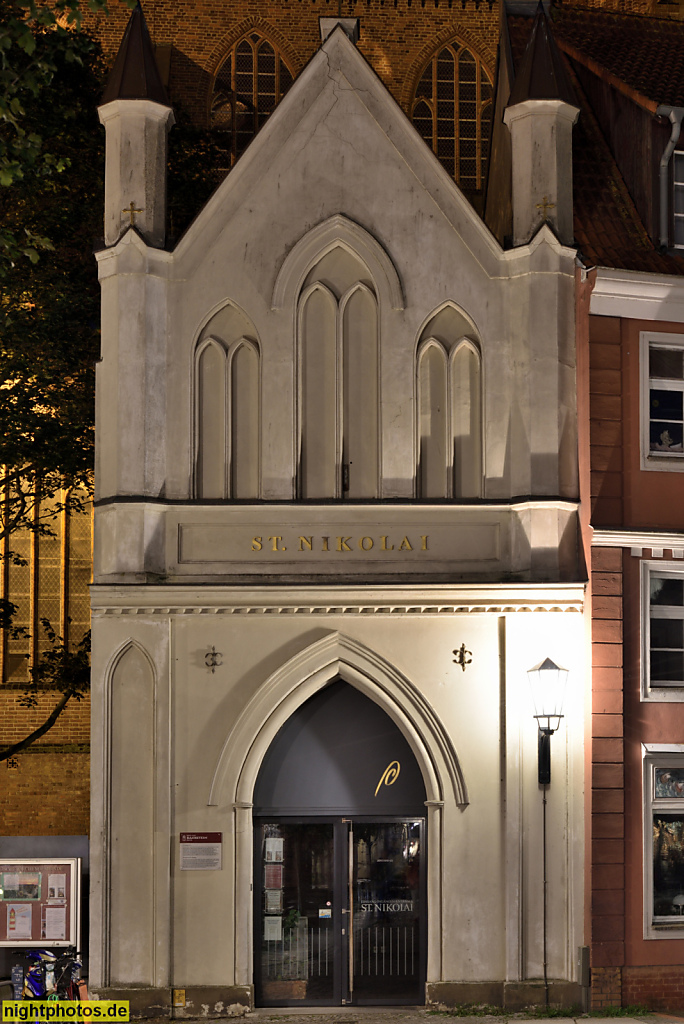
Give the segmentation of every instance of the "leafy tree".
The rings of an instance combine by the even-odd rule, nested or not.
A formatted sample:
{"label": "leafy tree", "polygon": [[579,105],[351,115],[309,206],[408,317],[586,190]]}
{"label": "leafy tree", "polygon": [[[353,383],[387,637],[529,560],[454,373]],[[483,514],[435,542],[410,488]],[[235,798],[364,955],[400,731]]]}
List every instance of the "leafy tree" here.
{"label": "leafy tree", "polygon": [[53,174],[23,173],[0,191],[0,222],[11,237],[47,237],[40,259],[5,260],[0,273],[0,456],[4,499],[0,507],[0,538],[9,538],[19,529],[49,531],[49,520],[60,510],[59,493],[63,487],[90,487],[94,444],[94,365],[98,355],[99,290],[92,252],[94,238],[101,233],[103,160],[103,139],[95,111],[104,72],[96,45],[84,32],[73,32],[68,49],[51,52],[52,82],[49,93],[30,94],[23,107],[23,132],[40,136],[52,157]]}
{"label": "leafy tree", "polygon": [[[103,86],[104,70],[97,45],[82,30],[67,31],[49,21],[42,8],[33,24],[35,51],[29,42],[18,43],[19,28],[8,24],[18,9],[35,10],[12,0],[0,0],[4,17],[0,32],[0,82],[4,91],[0,104],[0,169],[8,172],[0,187],[0,486],[0,537],[7,540],[8,557],[20,561],[12,551],[12,539],[18,530],[52,533],[51,523],[62,507],[63,488],[76,487],[68,502],[75,515],[83,501],[73,494],[87,495],[91,489],[94,441],[94,365],[99,353],[99,290],[92,244],[102,232],[104,141],[96,110]],[[44,689],[59,695],[52,711],[42,726],[0,753],[2,761],[39,739],[49,730],[71,699],[81,700],[89,686],[88,638],[71,650],[46,621],[49,649],[35,667],[19,705],[32,708]],[[0,601],[0,626],[17,636],[16,607],[8,600]],[[8,86],[8,55],[12,50],[21,71]],[[15,119],[4,116],[12,89],[22,102],[9,109]]]}
{"label": "leafy tree", "polygon": [[[0,0],[0,86],[5,90],[0,101],[0,193],[0,467],[0,495],[0,538],[7,538],[11,554],[12,538],[20,529],[50,534],[52,520],[61,507],[60,495],[65,486],[90,490],[94,448],[94,365],[99,353],[99,289],[92,245],[102,234],[104,159],[104,134],[95,113],[107,77],[97,45],[83,30],[67,32],[40,7],[18,0]],[[177,112],[179,123],[170,136],[169,197],[170,231],[178,237],[227,171],[227,157],[220,142]],[[31,679],[18,703],[23,707],[36,707],[39,693],[47,689],[59,696],[46,722],[19,742],[0,751],[0,762],[31,745],[49,730],[70,701],[83,699],[89,686],[89,636],[75,649],[69,649],[48,622],[43,623],[51,647],[31,672]],[[15,631],[16,607],[8,600],[0,603],[0,627]],[[13,118],[3,117],[12,93],[21,99],[21,110]],[[9,65],[5,51],[13,53],[18,69],[10,89],[6,75]],[[50,10],[76,12],[78,3],[64,1]],[[22,33],[29,22],[36,48]],[[78,512],[78,501],[70,498],[70,511]],[[8,37],[8,17],[16,19]]]}

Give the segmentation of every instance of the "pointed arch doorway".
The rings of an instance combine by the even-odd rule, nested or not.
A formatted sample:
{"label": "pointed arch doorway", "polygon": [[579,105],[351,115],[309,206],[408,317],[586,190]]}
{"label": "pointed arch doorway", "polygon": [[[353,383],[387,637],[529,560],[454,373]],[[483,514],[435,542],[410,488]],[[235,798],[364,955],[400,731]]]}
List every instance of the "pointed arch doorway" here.
{"label": "pointed arch doorway", "polygon": [[254,792],[254,954],[256,1002],[260,1005],[420,1004],[424,1002],[427,924],[425,873],[425,785],[415,756],[399,728],[380,707],[354,687],[338,678],[304,702],[278,731],[262,761]]}

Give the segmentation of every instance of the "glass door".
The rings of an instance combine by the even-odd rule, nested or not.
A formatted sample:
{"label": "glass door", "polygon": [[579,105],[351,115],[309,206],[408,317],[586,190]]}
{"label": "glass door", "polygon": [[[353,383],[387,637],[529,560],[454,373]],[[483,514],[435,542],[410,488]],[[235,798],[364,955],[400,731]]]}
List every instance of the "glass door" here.
{"label": "glass door", "polygon": [[340,1002],[340,938],[341,900],[335,900],[334,822],[274,823],[261,823],[256,829],[255,888],[257,895],[255,977],[259,1005],[335,1004]]}
{"label": "glass door", "polygon": [[257,1005],[421,1004],[424,1000],[425,928],[423,870],[423,820],[364,821],[338,818],[318,820],[261,821],[255,825],[255,977]]}
{"label": "glass door", "polygon": [[421,860],[422,846],[422,821],[369,823],[354,821],[350,823],[349,841],[350,903],[349,976],[350,1001],[354,1003],[417,1004],[424,1002],[423,950],[424,942]]}

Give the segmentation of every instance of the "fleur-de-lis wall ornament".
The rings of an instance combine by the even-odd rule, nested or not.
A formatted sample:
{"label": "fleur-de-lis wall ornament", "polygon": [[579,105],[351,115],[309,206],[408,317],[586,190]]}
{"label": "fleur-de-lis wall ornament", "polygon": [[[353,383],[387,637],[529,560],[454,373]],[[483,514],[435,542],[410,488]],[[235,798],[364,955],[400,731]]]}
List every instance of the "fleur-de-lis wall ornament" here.
{"label": "fleur-de-lis wall ornament", "polygon": [[472,652],[466,649],[465,643],[462,643],[460,648],[455,650],[451,653],[455,654],[454,661],[458,666],[459,664],[464,672],[467,665],[472,664]]}
{"label": "fleur-de-lis wall ornament", "polygon": [[214,674],[216,667],[219,667],[223,664],[222,659],[222,652],[217,652],[213,644],[205,656],[205,663],[208,669]]}

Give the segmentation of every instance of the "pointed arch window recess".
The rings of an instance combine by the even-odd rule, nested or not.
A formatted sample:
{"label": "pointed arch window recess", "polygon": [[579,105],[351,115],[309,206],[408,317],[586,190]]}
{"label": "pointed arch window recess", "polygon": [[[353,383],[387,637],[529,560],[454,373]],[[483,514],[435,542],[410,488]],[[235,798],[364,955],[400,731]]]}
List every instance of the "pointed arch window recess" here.
{"label": "pointed arch window recess", "polygon": [[312,500],[330,498],[375,499],[379,494],[379,465],[378,324],[376,291],[366,268],[358,258],[342,248],[334,248],[312,269],[305,282],[298,302],[299,422],[300,441],[298,485],[299,497]]}
{"label": "pointed arch window recess", "polygon": [[198,347],[196,359],[196,424],[197,436],[196,491],[200,499],[255,499],[259,497],[260,461],[260,358],[257,343],[244,336],[227,347],[215,338],[209,337]]}
{"label": "pointed arch window recess", "polygon": [[270,115],[292,84],[294,75],[279,50],[259,33],[251,32],[235,43],[216,75],[211,104],[211,128],[224,135],[232,166]]}
{"label": "pointed arch window recess", "polygon": [[465,323],[462,315],[448,307],[431,319],[422,334],[417,354],[417,444],[418,448],[417,493],[419,498],[477,498],[482,496],[483,480],[482,409],[482,376],[480,344],[470,338],[453,333]]}
{"label": "pointed arch window recess", "polygon": [[485,184],[490,141],[493,91],[492,80],[480,59],[465,46],[455,40],[441,48],[430,60],[420,76],[411,108],[412,121],[415,127],[449,173],[466,193],[481,192]]}

